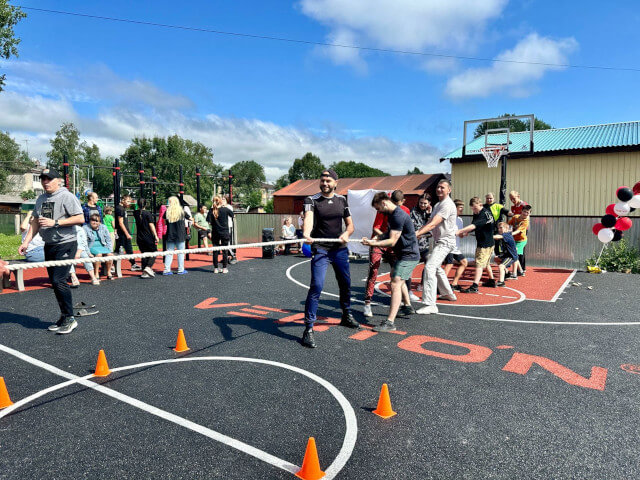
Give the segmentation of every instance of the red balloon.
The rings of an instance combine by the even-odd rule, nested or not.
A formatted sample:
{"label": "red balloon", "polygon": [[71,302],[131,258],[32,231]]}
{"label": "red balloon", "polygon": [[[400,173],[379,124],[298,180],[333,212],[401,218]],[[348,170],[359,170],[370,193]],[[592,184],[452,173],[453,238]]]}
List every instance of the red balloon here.
{"label": "red balloon", "polygon": [[617,217],[617,215],[614,210],[615,204],[611,204],[607,206],[605,211],[607,215],[608,214]]}
{"label": "red balloon", "polygon": [[[599,231],[603,229],[605,227],[600,223],[596,223],[592,228],[592,230],[593,234],[597,236]],[[626,218],[625,216],[624,218]]]}
{"label": "red balloon", "polygon": [[639,195],[640,193],[640,181],[634,185],[633,190],[634,195]]}
{"label": "red balloon", "polygon": [[630,218],[626,217],[622,217],[617,220],[617,221],[615,225],[615,229],[621,231],[625,231],[630,229],[632,225],[632,221]]}

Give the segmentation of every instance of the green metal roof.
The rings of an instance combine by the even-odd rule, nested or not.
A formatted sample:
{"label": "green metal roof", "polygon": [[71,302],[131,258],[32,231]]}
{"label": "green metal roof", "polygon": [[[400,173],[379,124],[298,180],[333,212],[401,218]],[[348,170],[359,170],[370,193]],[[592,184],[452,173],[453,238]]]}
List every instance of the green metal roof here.
{"label": "green metal roof", "polygon": [[[640,146],[640,121],[586,126],[534,131],[534,153],[547,152],[556,152],[570,150],[610,148],[633,146]],[[530,132],[514,132],[509,135],[510,146],[509,153],[529,152]],[[485,138],[481,136],[468,143],[466,149],[466,155],[480,154],[480,148],[485,146]],[[506,134],[493,134],[488,136],[488,142],[494,144],[506,143]],[[458,159],[462,157],[462,147],[444,156],[440,161]]]}

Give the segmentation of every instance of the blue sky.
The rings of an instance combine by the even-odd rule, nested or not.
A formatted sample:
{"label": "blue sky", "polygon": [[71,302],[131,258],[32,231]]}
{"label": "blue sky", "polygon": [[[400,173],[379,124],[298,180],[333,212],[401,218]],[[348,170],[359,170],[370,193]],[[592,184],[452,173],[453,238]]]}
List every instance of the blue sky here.
{"label": "blue sky", "polygon": [[341,160],[362,161],[397,175],[416,165],[428,173],[448,168],[437,159],[462,144],[462,121],[508,113],[533,113],[556,127],[638,120],[639,102],[636,93],[640,82],[639,11],[635,2],[485,0],[481,2],[457,0],[298,0],[155,2],[39,1],[23,1],[23,6],[224,31],[397,50],[544,63],[634,68],[638,71],[567,68],[374,52],[272,41],[77,17],[26,10],[29,16],[16,29],[22,40],[19,59],[0,62],[0,70],[8,75],[7,90],[0,95],[0,127],[22,143],[27,138],[31,155],[44,158],[48,141],[63,121],[74,121],[87,141],[96,143],[104,154],[119,155],[134,135],[177,134],[211,145],[217,161],[226,165],[251,158],[263,164],[271,181],[286,171],[294,159],[311,150],[328,163]]}

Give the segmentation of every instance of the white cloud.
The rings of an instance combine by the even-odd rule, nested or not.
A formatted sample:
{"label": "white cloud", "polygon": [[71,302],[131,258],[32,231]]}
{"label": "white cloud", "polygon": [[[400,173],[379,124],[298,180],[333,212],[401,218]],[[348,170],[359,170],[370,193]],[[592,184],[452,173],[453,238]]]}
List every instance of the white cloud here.
{"label": "white cloud", "polygon": [[[354,0],[301,0],[299,4],[302,12],[308,16],[328,26],[331,30],[327,40],[332,43],[334,38],[348,38],[347,44],[357,44],[391,49],[421,51],[431,47],[453,52],[471,52],[490,20],[499,17],[509,0],[487,0],[479,1],[457,0]],[[354,52],[344,53],[343,49],[331,48],[329,53],[335,61],[344,63],[349,57],[357,68],[361,68],[362,58]]]}
{"label": "white cloud", "polygon": [[530,63],[512,63],[494,62],[490,67],[469,69],[464,72],[453,77],[447,83],[446,92],[450,97],[458,99],[478,97],[487,97],[497,92],[516,97],[522,97],[530,95],[535,89],[535,81],[539,80],[549,71],[561,70],[565,67],[554,66],[549,64],[568,64],[568,55],[578,48],[578,42],[572,38],[567,38],[556,40],[533,33],[522,40],[511,50],[507,50],[495,58],[499,60],[507,60]]}
{"label": "white cloud", "polygon": [[[279,125],[257,119],[225,118],[212,114],[202,117],[172,109],[157,110],[148,108],[136,109],[114,106],[102,109],[96,116],[79,113],[68,100],[10,91],[0,93],[0,130],[9,131],[13,138],[22,145],[26,139],[31,156],[46,160],[46,153],[50,148],[49,141],[63,122],[73,121],[79,130],[82,140],[98,145],[103,155],[120,156],[135,136],[165,136],[175,134],[203,143],[213,149],[215,162],[230,166],[238,161],[252,159],[263,165],[268,179],[273,181],[289,169],[294,159],[310,151],[319,156],[326,165],[342,160],[362,162],[390,173],[399,175],[416,166],[429,173],[441,172],[449,166],[438,162],[442,152],[434,146],[419,142],[400,142],[384,137],[374,137],[335,128],[318,133],[311,130]],[[56,89],[46,86],[54,94]]]}

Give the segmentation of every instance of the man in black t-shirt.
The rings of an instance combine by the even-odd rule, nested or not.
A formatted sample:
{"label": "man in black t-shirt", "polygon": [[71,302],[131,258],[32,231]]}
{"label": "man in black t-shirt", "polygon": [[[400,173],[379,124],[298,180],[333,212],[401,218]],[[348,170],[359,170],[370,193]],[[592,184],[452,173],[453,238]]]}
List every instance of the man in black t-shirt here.
{"label": "man in black t-shirt", "polygon": [[[477,246],[475,254],[475,270],[474,283],[466,289],[461,290],[462,293],[478,293],[478,287],[484,269],[489,265],[495,242],[493,237],[494,221],[493,215],[489,209],[483,207],[482,202],[479,197],[473,197],[469,204],[473,213],[473,219],[470,225],[457,231],[456,235],[460,237],[467,236],[471,231],[475,231]],[[495,281],[492,270],[488,269],[490,281],[488,285],[495,286]]]}
{"label": "man in black t-shirt", "polygon": [[[319,298],[322,291],[328,265],[332,265],[339,285],[342,314],[340,325],[352,328],[359,328],[359,324],[353,317],[350,307],[350,275],[347,242],[354,229],[353,223],[346,198],[335,193],[338,176],[331,168],[323,171],[320,180],[320,193],[305,198],[304,203],[305,214],[303,228],[303,235],[307,243],[311,244],[312,255],[311,266],[311,283],[305,304],[305,329],[302,339],[302,344],[311,348],[316,348],[313,333],[313,326],[315,322]],[[315,238],[339,238],[342,242],[315,242]],[[347,229],[343,232],[343,220]]]}
{"label": "man in black t-shirt", "polygon": [[[133,214],[136,222],[137,240],[138,247],[142,253],[157,251],[157,243],[159,242],[152,214],[146,210],[147,202],[143,197],[138,200],[138,209]],[[141,278],[147,279],[156,276],[152,268],[157,257],[147,257],[141,259],[141,267],[143,271]]]}
{"label": "man in black t-shirt", "polygon": [[[115,253],[119,254],[121,245],[127,254],[133,254],[132,241],[131,243],[132,238],[127,221],[127,210],[132,202],[131,196],[126,195],[121,198],[121,203],[115,207],[115,218],[117,237],[115,249]],[[140,266],[136,264],[135,260],[130,260],[131,268],[132,271],[139,271],[143,269]]]}

